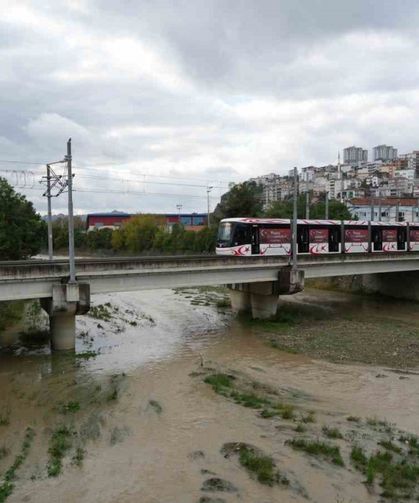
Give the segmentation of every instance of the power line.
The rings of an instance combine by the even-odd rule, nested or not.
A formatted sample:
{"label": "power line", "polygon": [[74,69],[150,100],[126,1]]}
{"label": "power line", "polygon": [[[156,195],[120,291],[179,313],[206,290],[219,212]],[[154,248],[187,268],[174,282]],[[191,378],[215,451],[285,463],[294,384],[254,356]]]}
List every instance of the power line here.
{"label": "power line", "polygon": [[[178,180],[191,180],[204,181],[208,183],[209,180],[214,180],[216,177],[201,178],[185,176],[163,175],[154,175],[146,173],[138,172],[137,174],[140,176],[145,176],[155,178],[180,179]],[[0,163],[20,164],[25,165],[34,165],[39,166],[48,164],[48,161],[38,161],[40,162],[32,161],[15,160],[5,159],[0,159]],[[93,166],[105,166],[109,165],[114,166],[120,166],[124,164],[118,163],[102,163],[100,164],[95,164],[87,166],[75,166],[76,169],[87,170],[91,171],[91,170],[103,172],[102,170]],[[106,171],[112,171],[120,173],[120,171],[114,169],[110,169]],[[230,183],[226,180],[219,180],[220,182],[225,181],[226,183]],[[126,168],[132,172],[133,168]],[[228,184],[224,187],[228,188]]]}
{"label": "power line", "polygon": [[0,159],[0,163],[20,164],[35,165],[44,165],[48,163],[44,161],[35,162],[33,161],[26,161],[14,160],[10,160]]}
{"label": "power line", "polygon": [[[111,190],[77,189],[73,189],[73,192],[93,193],[110,194],[140,195],[145,196],[169,196],[174,197],[197,198],[206,199],[206,195],[199,195],[180,193],[166,193],[150,192],[122,190]],[[40,192],[44,189],[41,188],[31,187],[26,187],[21,190],[32,190]],[[220,198],[212,197],[210,199],[217,200]]]}
{"label": "power line", "polygon": [[[193,184],[171,182],[151,181],[134,179],[130,178],[113,178],[109,181],[116,181],[114,180],[125,182],[131,182],[145,184],[171,185],[172,186],[183,186],[201,188],[207,188],[209,185]],[[103,180],[103,176],[95,175],[86,175],[80,174],[82,175],[77,175],[77,178],[88,178],[99,179]],[[213,188],[224,188],[226,187],[220,186],[213,186]],[[143,175],[146,176],[148,175]]]}

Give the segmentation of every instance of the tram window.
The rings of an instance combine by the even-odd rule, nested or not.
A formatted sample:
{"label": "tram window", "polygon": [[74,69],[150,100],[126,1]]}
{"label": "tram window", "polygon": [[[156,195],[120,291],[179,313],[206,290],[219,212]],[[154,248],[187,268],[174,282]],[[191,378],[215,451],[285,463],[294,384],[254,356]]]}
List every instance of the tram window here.
{"label": "tram window", "polygon": [[249,244],[251,241],[251,227],[247,225],[243,224],[236,224],[234,232],[233,243],[234,246],[245,244]]}
{"label": "tram window", "polygon": [[220,224],[218,231],[218,241],[222,243],[227,243],[230,241],[231,237],[232,224],[228,222],[225,222]]}

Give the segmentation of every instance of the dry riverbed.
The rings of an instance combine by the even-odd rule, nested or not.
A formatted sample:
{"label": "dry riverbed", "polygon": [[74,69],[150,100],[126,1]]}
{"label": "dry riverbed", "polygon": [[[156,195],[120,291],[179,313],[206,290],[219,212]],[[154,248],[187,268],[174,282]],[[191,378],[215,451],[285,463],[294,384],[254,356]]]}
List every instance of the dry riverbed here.
{"label": "dry riverbed", "polygon": [[276,320],[264,323],[231,317],[224,290],[209,288],[96,296],[90,316],[78,318],[77,354],[73,357],[50,356],[46,345],[17,345],[13,351],[0,354],[0,501],[17,502],[177,503],[286,502],[346,503],[419,500],[418,343],[419,318],[414,304],[396,304],[326,292],[308,292],[288,299]]}

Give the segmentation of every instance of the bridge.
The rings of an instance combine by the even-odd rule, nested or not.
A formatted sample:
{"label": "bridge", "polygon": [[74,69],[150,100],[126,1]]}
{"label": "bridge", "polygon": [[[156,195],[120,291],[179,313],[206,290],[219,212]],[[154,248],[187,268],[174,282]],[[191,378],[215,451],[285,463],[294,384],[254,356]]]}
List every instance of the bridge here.
{"label": "bridge", "polygon": [[0,301],[41,299],[41,304],[50,316],[52,344],[55,349],[75,348],[75,314],[85,314],[90,306],[91,294],[165,288],[188,287],[211,285],[229,285],[233,311],[251,310],[254,317],[264,318],[275,314],[279,295],[296,293],[304,288],[304,278],[318,278],[351,275],[374,275],[377,290],[387,294],[399,294],[402,289],[405,298],[419,298],[419,285],[412,271],[419,271],[419,253],[395,253],[391,254],[347,254],[298,256],[298,270],[291,269],[288,257],[275,256],[267,257],[190,256],[80,259],[76,261],[77,283],[68,283],[69,269],[68,260],[37,260],[0,262]]}

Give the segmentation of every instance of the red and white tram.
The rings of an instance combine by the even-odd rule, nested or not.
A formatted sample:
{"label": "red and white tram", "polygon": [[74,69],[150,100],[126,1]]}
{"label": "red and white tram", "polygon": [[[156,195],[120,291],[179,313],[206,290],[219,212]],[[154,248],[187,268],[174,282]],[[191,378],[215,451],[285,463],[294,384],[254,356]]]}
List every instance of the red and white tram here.
{"label": "red and white tram", "polygon": [[[419,251],[419,223],[411,224],[403,222],[395,223],[360,221],[314,220],[299,220],[297,222],[297,240],[298,254],[363,253],[381,253]],[[216,253],[222,255],[245,256],[252,256],[291,255],[291,219],[245,218],[229,218],[221,220],[218,233]]]}

